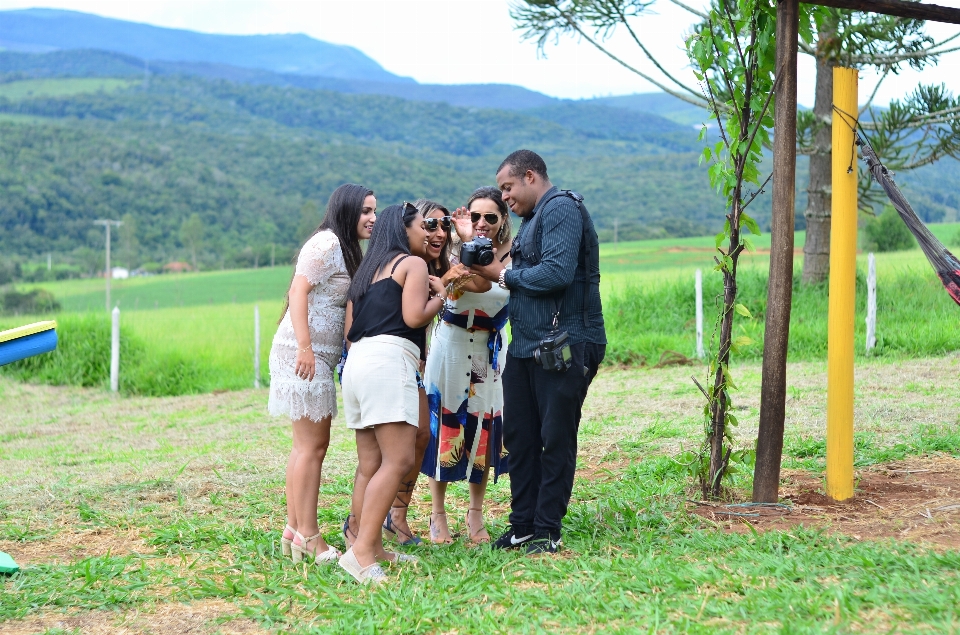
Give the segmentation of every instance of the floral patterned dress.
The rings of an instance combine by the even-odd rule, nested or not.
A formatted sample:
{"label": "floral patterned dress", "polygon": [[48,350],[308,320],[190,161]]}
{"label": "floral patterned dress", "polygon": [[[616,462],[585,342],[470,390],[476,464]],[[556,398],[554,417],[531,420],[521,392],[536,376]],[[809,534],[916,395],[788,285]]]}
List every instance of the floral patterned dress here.
{"label": "floral patterned dress", "polygon": [[503,445],[503,396],[501,376],[506,356],[504,329],[507,323],[509,292],[495,285],[485,293],[464,292],[458,297],[452,294],[432,338],[424,378],[431,416],[431,437],[420,471],[438,481],[454,481],[467,479],[474,484],[480,482],[489,460],[494,470],[494,479],[508,470],[508,454]]}
{"label": "floral patterned dress", "polygon": [[298,346],[289,311],[283,316],[272,344],[269,361],[271,379],[268,410],[272,415],[289,417],[292,421],[306,417],[314,421],[337,414],[333,371],[341,357],[345,315],[346,297],[350,282],[339,241],[332,231],[324,230],[311,237],[302,248],[297,260],[295,275],[305,277],[312,286],[308,294],[308,325],[313,351],[316,358],[316,374],[311,382],[294,374]]}

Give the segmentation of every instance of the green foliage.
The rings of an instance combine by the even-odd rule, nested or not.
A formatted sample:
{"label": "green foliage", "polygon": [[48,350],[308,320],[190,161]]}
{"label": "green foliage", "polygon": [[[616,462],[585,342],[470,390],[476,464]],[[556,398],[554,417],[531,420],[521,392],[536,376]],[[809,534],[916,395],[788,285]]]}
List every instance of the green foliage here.
{"label": "green foliage", "polygon": [[[110,317],[105,313],[100,315],[88,314],[63,314],[57,317],[58,346],[54,351],[28,358],[0,368],[1,373],[21,380],[56,385],[69,385],[91,387],[105,387],[109,385],[111,337]],[[121,391],[126,394],[153,396],[175,395],[202,392],[208,383],[208,369],[203,369],[198,360],[158,351],[152,346],[149,353],[144,341],[129,330],[121,327],[121,348],[122,372]],[[12,323],[1,328],[11,328]]]}
{"label": "green foliage", "polygon": [[868,251],[883,252],[896,251],[915,248],[916,242],[912,234],[895,209],[891,205],[887,205],[879,216],[870,219],[866,224],[864,246]]}
{"label": "green foliage", "polygon": [[0,294],[0,314],[7,315],[36,314],[42,314],[60,311],[61,305],[50,292],[40,289],[34,289],[27,292],[21,293],[14,290],[10,290]]}
{"label": "green foliage", "polygon": [[[695,300],[692,278],[629,284],[604,298],[604,313],[609,339],[606,361],[617,364],[655,363],[667,349],[693,357],[695,349]],[[904,269],[896,275],[882,276],[878,284],[878,343],[870,355],[897,357],[937,356],[960,350],[960,334],[956,331],[957,308],[936,277],[924,270]],[[828,285],[799,285],[799,276],[794,282],[788,354],[789,361],[825,360],[827,351]],[[741,322],[734,331],[732,339],[743,338],[736,354],[742,359],[762,359],[768,273],[754,269],[745,269],[738,273],[738,302],[751,312],[755,319]],[[855,355],[865,357],[866,273],[859,270],[856,299]],[[721,280],[707,276],[704,280],[704,307],[720,303],[723,290]]]}

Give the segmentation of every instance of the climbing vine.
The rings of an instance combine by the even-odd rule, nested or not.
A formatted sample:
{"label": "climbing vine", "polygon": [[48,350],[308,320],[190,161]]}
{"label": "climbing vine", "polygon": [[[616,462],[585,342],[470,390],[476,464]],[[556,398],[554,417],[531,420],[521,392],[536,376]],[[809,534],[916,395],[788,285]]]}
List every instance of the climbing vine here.
{"label": "climbing vine", "polygon": [[733,463],[748,463],[754,452],[745,450],[734,451],[730,429],[739,423],[732,411],[731,392],[737,389],[730,367],[731,356],[754,343],[745,333],[735,337],[734,318],[754,319],[749,309],[737,301],[737,271],[740,255],[753,247],[749,236],[760,236],[759,226],[746,210],[771,179],[759,180],[763,146],[769,146],[773,120],[772,113],[775,88],[775,6],[756,0],[722,0],[714,3],[707,17],[687,40],[687,51],[706,99],[710,103],[716,126],[703,125],[700,140],[710,140],[702,153],[700,162],[707,165],[711,185],[726,198],[726,214],[723,230],[715,236],[715,272],[723,277],[723,292],[717,299],[718,313],[711,343],[708,389],[697,382],[706,399],[704,410],[705,442],[694,462],[705,497],[720,497],[722,476],[734,472]]}

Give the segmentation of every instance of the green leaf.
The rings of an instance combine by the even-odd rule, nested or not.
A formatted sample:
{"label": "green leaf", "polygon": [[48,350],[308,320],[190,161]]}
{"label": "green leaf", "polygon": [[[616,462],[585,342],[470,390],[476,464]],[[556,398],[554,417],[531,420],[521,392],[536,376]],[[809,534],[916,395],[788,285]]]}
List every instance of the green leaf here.
{"label": "green leaf", "polygon": [[733,344],[739,349],[741,349],[754,343],[754,341],[750,337],[744,336],[738,336],[733,340]]}
{"label": "green leaf", "polygon": [[742,304],[736,303],[734,307],[737,313],[751,320],[753,317],[750,311]]}
{"label": "green leaf", "polygon": [[740,220],[742,225],[746,226],[747,229],[753,234],[759,236],[761,233],[758,225],[754,219],[745,213],[741,213]]}

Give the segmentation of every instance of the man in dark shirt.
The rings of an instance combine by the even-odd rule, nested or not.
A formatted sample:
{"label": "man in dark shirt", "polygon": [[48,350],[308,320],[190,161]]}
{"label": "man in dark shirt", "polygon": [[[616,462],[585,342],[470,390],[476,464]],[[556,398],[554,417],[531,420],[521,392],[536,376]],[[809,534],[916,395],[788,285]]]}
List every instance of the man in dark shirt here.
{"label": "man in dark shirt", "polygon": [[[493,548],[524,548],[529,553],[556,553],[560,541],[562,520],[567,511],[575,475],[578,428],[586,392],[604,356],[606,341],[599,291],[598,237],[580,196],[552,186],[543,159],[531,150],[518,150],[507,157],[499,167],[496,178],[504,200],[514,213],[523,219],[512,249],[512,269],[505,270],[497,257],[488,267],[474,266],[473,271],[510,291],[511,338],[503,375],[504,405],[504,445],[510,454],[511,506],[510,529],[493,544]],[[557,328],[568,333],[572,365],[564,371],[550,371],[541,366],[533,356],[541,340],[554,329],[555,315]]]}

